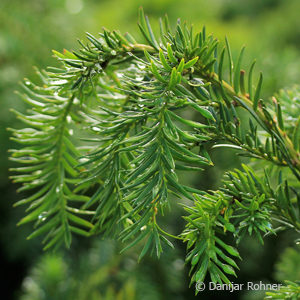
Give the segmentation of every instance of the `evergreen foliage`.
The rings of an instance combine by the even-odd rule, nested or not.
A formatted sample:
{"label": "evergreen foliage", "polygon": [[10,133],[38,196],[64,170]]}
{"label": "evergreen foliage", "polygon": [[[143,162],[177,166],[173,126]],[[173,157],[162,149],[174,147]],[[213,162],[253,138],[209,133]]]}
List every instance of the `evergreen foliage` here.
{"label": "evergreen foliage", "polygon": [[[281,92],[269,101],[261,98],[263,75],[253,79],[254,61],[247,72],[243,66],[244,47],[234,61],[227,38],[223,46],[204,29],[195,34],[192,27],[178,21],[175,30],[171,30],[167,17],[160,21],[160,37],[155,37],[148,19],[140,9],[138,25],[146,43],[137,42],[131,35],[104,29],[99,38],[86,34],[89,42],[77,51],[54,52],[62,67],[40,72],[41,86],[25,80],[21,97],[29,106],[27,116],[15,111],[17,117],[25,123],[25,128],[11,130],[15,141],[21,144],[22,148],[11,150],[11,160],[23,165],[12,169],[17,175],[12,176],[14,181],[23,184],[19,191],[32,190],[32,195],[15,205],[28,204],[27,214],[18,224],[34,222],[34,231],[28,238],[44,235],[45,249],[59,246],[63,243],[70,248],[73,233],[87,236],[99,234],[117,238],[126,243],[125,250],[141,242],[143,246],[139,259],[148,253],[161,254],[164,244],[173,247],[170,238],[177,238],[187,242],[187,260],[191,265],[191,283],[204,280],[208,273],[213,282],[230,283],[230,275],[236,276],[240,256],[237,249],[223,241],[224,235],[230,235],[237,244],[247,235],[254,235],[263,243],[264,236],[285,229],[300,230],[300,195],[299,191],[300,169],[300,148],[299,89]],[[222,186],[218,191],[205,192],[181,183],[178,176],[179,171],[187,174],[213,166],[208,150],[219,147],[234,148],[239,155],[251,157],[262,162],[252,168],[245,165],[239,170],[234,170],[225,174]],[[186,227],[182,234],[175,236],[162,229],[158,222],[169,208],[173,197],[192,201],[192,205],[186,207]],[[298,285],[290,283],[281,291],[299,289]],[[275,292],[268,294],[269,299],[279,297]],[[240,118],[243,110],[248,116]],[[265,172],[259,172],[263,164]],[[275,167],[278,172],[270,172]]]}

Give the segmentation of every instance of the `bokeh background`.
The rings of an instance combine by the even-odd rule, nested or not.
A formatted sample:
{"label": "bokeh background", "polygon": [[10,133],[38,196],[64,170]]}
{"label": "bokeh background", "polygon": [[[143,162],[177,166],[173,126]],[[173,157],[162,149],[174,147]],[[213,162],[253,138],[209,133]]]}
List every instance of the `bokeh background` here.
{"label": "bokeh background", "polygon": [[[26,77],[37,80],[33,66],[40,68],[58,64],[51,55],[51,48],[61,51],[65,48],[70,50],[78,48],[77,39],[85,41],[85,31],[96,35],[103,26],[109,29],[120,29],[123,33],[127,31],[137,38],[141,37],[136,24],[138,7],[142,5],[155,28],[159,17],[167,13],[173,25],[178,17],[193,24],[196,30],[206,24],[207,30],[223,41],[227,35],[235,56],[242,46],[246,44],[245,66],[248,67],[253,59],[257,58],[257,73],[260,69],[264,74],[263,95],[267,98],[280,89],[300,83],[300,0],[140,0],[0,0],[0,6],[0,198],[0,275],[1,293],[6,300],[15,299],[25,300],[92,299],[140,299],[145,300],[168,299],[224,299],[230,295],[223,292],[204,292],[195,297],[193,286],[189,288],[188,268],[184,267],[185,245],[175,242],[176,250],[167,250],[160,260],[148,257],[138,264],[135,248],[120,256],[121,245],[111,240],[101,240],[101,236],[88,239],[75,239],[71,250],[57,253],[42,253],[40,240],[27,241],[26,237],[31,231],[30,225],[17,228],[16,224],[25,211],[23,207],[13,208],[12,205],[23,196],[16,193],[17,186],[9,181],[9,172],[8,149],[17,147],[9,138],[7,127],[13,127],[18,125],[9,108],[16,108],[22,111],[26,109],[14,92],[19,89],[18,83]],[[293,246],[293,233],[285,232],[276,237],[267,237],[264,247],[252,238],[244,240],[239,247],[244,260],[239,263],[240,269],[237,279],[232,279],[236,284],[249,281],[278,282],[284,279],[300,279],[299,253]],[[240,160],[230,151],[219,150],[212,153],[216,166],[193,178],[182,178],[192,184],[203,189],[211,189],[219,187],[221,175],[228,169],[239,166]],[[172,210],[162,222],[169,231],[175,233],[181,232],[184,225],[182,218],[183,210],[179,205],[174,204]],[[262,299],[263,295],[261,291],[251,292],[230,293],[231,299]]]}

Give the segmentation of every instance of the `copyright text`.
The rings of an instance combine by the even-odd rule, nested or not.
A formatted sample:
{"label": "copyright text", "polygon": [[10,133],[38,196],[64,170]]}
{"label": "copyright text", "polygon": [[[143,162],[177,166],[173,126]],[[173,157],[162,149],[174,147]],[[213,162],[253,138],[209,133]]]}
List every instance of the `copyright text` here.
{"label": "copyright text", "polygon": [[261,281],[257,282],[237,283],[230,282],[232,283],[229,284],[222,284],[211,282],[206,283],[202,282],[197,282],[196,285],[196,290],[200,292],[205,290],[214,291],[227,291],[231,292],[245,290],[256,290],[254,291],[263,290],[279,290],[283,284],[265,283]]}

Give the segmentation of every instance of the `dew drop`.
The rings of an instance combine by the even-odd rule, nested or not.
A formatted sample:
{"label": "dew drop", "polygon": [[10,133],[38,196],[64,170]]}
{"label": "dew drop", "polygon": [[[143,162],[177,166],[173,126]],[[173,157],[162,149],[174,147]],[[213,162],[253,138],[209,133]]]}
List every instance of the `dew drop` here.
{"label": "dew drop", "polygon": [[101,131],[98,127],[93,126],[92,129],[93,130],[98,132]]}
{"label": "dew drop", "polygon": [[45,221],[46,220],[47,212],[42,212],[38,217],[39,220],[41,221]]}
{"label": "dew drop", "polygon": [[87,162],[89,160],[86,158],[80,158],[79,161],[81,163]]}
{"label": "dew drop", "polygon": [[144,77],[142,76],[136,76],[135,79],[137,81],[143,81],[144,79]]}
{"label": "dew drop", "polygon": [[99,72],[103,70],[100,64],[98,63],[95,64],[95,69]]}

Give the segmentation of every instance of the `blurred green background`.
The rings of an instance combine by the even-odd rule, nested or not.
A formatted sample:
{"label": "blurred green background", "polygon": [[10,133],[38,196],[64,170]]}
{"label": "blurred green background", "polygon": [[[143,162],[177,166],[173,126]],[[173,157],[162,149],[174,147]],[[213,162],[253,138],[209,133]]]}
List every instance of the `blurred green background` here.
{"label": "blurred green background", "polygon": [[[65,48],[70,50],[78,48],[77,39],[85,40],[85,31],[96,35],[103,26],[109,29],[120,29],[123,33],[127,31],[137,38],[141,37],[136,24],[138,7],[142,5],[156,29],[158,18],[168,13],[171,23],[175,24],[178,17],[193,24],[196,30],[206,24],[207,30],[223,41],[226,34],[231,44],[235,56],[242,46],[246,44],[245,67],[249,67],[252,59],[257,58],[257,72],[262,70],[264,74],[263,95],[267,98],[283,87],[290,87],[300,82],[300,0],[294,0],[146,0],[142,1],[128,0],[0,0],[0,143],[0,191],[1,195],[0,208],[0,240],[1,292],[7,295],[5,299],[37,300],[78,299],[140,299],[144,300],[169,299],[225,299],[229,293],[205,292],[194,298],[194,287],[189,288],[188,270],[184,265],[185,245],[175,242],[176,250],[167,250],[159,261],[149,257],[138,265],[136,249],[119,256],[121,245],[111,240],[103,240],[99,237],[88,239],[76,239],[70,251],[57,253],[42,253],[40,240],[26,241],[26,237],[31,231],[30,225],[17,228],[16,224],[24,212],[24,208],[12,208],[13,203],[23,196],[16,194],[16,186],[9,181],[7,150],[18,146],[9,140],[9,135],[5,128],[18,126],[13,114],[8,110],[13,107],[22,111],[26,109],[13,91],[20,89],[17,83],[27,77],[36,81],[36,77],[33,67],[44,68],[49,65],[58,65],[51,55],[51,49],[61,50]],[[241,270],[237,279],[231,279],[236,283],[251,281],[275,282],[285,279],[299,279],[300,261],[299,253],[293,247],[294,234],[287,232],[275,237],[267,237],[264,247],[251,238],[243,241],[239,248],[244,259],[239,265]],[[239,161],[231,151],[218,150],[212,153],[216,167],[207,171],[195,178],[183,179],[203,189],[217,188],[221,177],[225,170],[239,165]],[[183,228],[182,209],[174,203],[173,209],[162,222],[170,232],[179,233]],[[230,294],[231,299],[262,299],[262,292],[244,292]]]}

